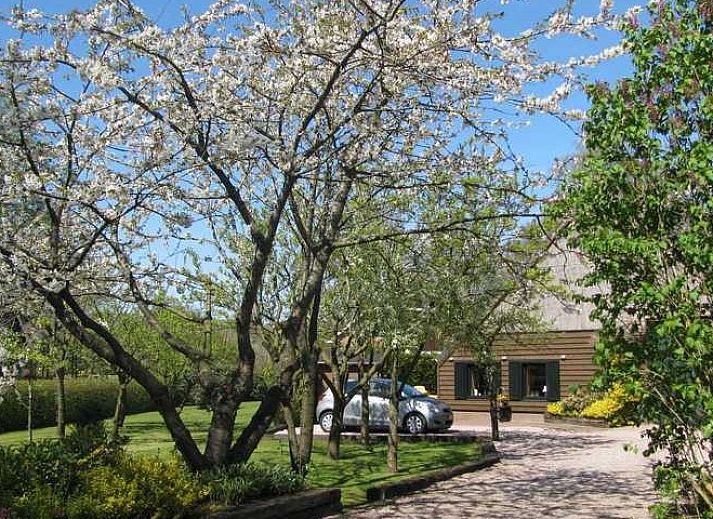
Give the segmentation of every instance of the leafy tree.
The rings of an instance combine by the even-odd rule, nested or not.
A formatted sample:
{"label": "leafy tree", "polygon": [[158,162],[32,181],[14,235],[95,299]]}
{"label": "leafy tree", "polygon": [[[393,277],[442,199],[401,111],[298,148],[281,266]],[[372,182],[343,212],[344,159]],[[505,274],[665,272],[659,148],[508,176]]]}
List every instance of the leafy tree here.
{"label": "leafy tree", "polygon": [[657,486],[664,496],[706,517],[713,512],[713,486],[711,456],[713,452],[713,325],[711,307],[713,296],[713,59],[713,7],[709,1],[670,0],[654,2],[649,12],[650,24],[641,28],[633,18],[625,30],[635,69],[633,76],[611,87],[601,84],[590,87],[590,122],[585,126],[587,152],[571,182],[562,207],[570,212],[572,220],[570,240],[592,262],[592,272],[586,279],[588,285],[605,287],[602,294],[594,298],[597,318],[604,324],[597,352],[606,380],[620,380],[640,395],[639,422],[649,424],[647,455],[662,450],[665,456],[655,472]]}
{"label": "leafy tree", "polygon": [[[488,192],[514,180],[525,192],[533,187],[504,142],[505,126],[496,103],[569,116],[559,105],[577,79],[576,69],[612,56],[612,51],[564,64],[544,61],[532,50],[539,38],[568,32],[587,36],[592,28],[612,20],[608,1],[597,15],[573,19],[571,1],[534,29],[508,38],[498,34],[478,1],[410,4],[399,0],[378,3],[314,0],[244,4],[222,0],[174,28],[163,28],[127,0],[101,0],[92,8],[55,17],[17,7],[8,20],[18,34],[0,54],[0,116],[0,212],[0,280],[9,291],[31,291],[50,305],[62,326],[88,349],[140,383],[151,396],[186,461],[195,469],[247,460],[282,404],[290,401],[295,372],[314,373],[317,356],[310,324],[316,320],[324,274],[335,250],[410,233],[440,232],[480,220],[465,204],[451,214],[444,204],[436,220],[416,203],[421,193],[467,193],[467,182],[481,187],[469,193],[487,199]],[[201,450],[177,410],[173,396],[153,367],[142,362],[102,320],[92,303],[98,295],[131,304],[167,345],[192,364],[203,387],[213,389],[212,416],[205,450]],[[225,316],[234,322],[236,341],[229,364],[167,330],[156,316],[162,294],[187,289],[201,294],[215,288]],[[234,438],[236,410],[251,395],[255,371],[254,331],[262,325],[257,307],[269,272],[288,265],[288,310],[279,314],[280,347],[276,378],[251,421]],[[527,84],[561,76],[563,84],[544,99],[528,94]],[[363,202],[378,206],[359,227],[360,235],[342,233],[359,214]],[[19,202],[38,202],[36,211],[8,211]],[[293,239],[279,240],[280,232],[293,234]],[[488,220],[505,216],[493,211]]]}

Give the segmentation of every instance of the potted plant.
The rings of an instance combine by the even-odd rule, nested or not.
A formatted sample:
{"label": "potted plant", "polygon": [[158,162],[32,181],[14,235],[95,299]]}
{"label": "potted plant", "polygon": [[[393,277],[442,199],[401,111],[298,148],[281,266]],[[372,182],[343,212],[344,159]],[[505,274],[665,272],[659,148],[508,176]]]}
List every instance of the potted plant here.
{"label": "potted plant", "polygon": [[507,422],[511,421],[512,417],[512,409],[506,396],[501,394],[497,396],[498,410],[498,417],[501,422]]}

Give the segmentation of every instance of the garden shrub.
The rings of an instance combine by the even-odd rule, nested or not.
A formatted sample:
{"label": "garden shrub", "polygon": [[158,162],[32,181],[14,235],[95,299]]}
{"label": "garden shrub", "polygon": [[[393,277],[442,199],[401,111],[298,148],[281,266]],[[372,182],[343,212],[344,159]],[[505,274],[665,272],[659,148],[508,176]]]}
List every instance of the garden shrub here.
{"label": "garden shrub", "polygon": [[[119,383],[115,379],[97,378],[87,378],[75,379],[67,378],[66,383],[66,418],[68,423],[85,424],[112,417],[114,412]],[[33,394],[33,426],[37,428],[56,425],[56,382],[52,380],[36,380],[32,382]],[[28,385],[27,381],[18,381],[17,388],[20,398],[14,393],[9,393],[0,405],[0,432],[22,430],[27,427],[27,399]],[[137,383],[130,383],[127,389],[127,414],[139,413],[152,410],[153,406],[147,393]]]}
{"label": "garden shrub", "polygon": [[254,499],[295,493],[305,489],[305,480],[285,466],[274,465],[270,466],[249,462],[244,464],[238,464],[217,468],[203,475],[203,479],[210,490],[210,497],[212,501],[227,504],[238,504]]}
{"label": "garden shrub", "polygon": [[30,517],[43,515],[43,505],[38,501],[43,493],[47,493],[49,501],[53,502],[52,507],[56,508],[55,497],[61,500],[66,499],[79,485],[81,472],[91,467],[114,462],[118,458],[121,448],[117,443],[108,439],[102,424],[93,424],[86,426],[71,427],[66,440],[44,440],[7,447],[0,447],[0,508],[10,508],[27,511],[26,515]]}
{"label": "garden shrub", "polygon": [[72,496],[67,503],[66,512],[68,519],[90,519],[169,518],[179,515],[208,495],[208,491],[178,460],[166,461],[153,458],[123,456],[116,466],[98,466],[86,472],[82,477],[81,491]]}
{"label": "garden shrub", "polygon": [[28,492],[15,500],[12,509],[12,517],[15,519],[55,519],[62,516],[63,504],[62,498],[48,485],[37,485]]}
{"label": "garden shrub", "polygon": [[607,420],[611,425],[623,425],[632,422],[637,400],[622,384],[616,383],[605,392],[595,391],[588,387],[581,387],[561,401],[548,404],[547,410],[551,415],[578,417]]}
{"label": "garden shrub", "polygon": [[588,418],[594,418],[605,419],[612,424],[617,425],[622,425],[631,423],[637,400],[622,384],[616,383],[604,394],[603,397],[593,402],[581,411],[581,416]]}
{"label": "garden shrub", "polygon": [[101,423],[73,428],[65,440],[44,440],[12,447],[0,447],[0,518],[3,510],[10,511],[9,518],[53,518],[57,517],[97,519],[107,518],[166,518],[176,516],[210,495],[209,489],[177,460],[162,461],[157,458],[131,457],[124,453],[121,444],[109,438]]}

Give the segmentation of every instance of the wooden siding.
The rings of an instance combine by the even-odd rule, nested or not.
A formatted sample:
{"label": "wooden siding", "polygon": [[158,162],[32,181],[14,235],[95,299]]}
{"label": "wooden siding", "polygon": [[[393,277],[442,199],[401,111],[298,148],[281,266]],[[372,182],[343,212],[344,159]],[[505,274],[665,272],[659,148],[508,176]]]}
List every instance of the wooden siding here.
{"label": "wooden siding", "polygon": [[[594,345],[597,335],[597,331],[565,331],[539,334],[519,334],[515,336],[504,336],[495,341],[494,354],[500,360],[501,372],[501,385],[503,394],[508,395],[509,381],[508,361],[512,360],[524,362],[530,360],[559,360],[560,378],[560,395],[562,399],[568,395],[568,388],[575,384],[583,385],[589,383],[595,374],[596,368],[593,363]],[[455,399],[455,382],[454,363],[459,362],[473,362],[467,351],[457,351],[440,366],[438,373],[438,398],[448,403],[455,411],[487,411],[489,405],[486,399]],[[514,412],[544,412],[547,402],[538,400],[517,400],[510,402]]]}

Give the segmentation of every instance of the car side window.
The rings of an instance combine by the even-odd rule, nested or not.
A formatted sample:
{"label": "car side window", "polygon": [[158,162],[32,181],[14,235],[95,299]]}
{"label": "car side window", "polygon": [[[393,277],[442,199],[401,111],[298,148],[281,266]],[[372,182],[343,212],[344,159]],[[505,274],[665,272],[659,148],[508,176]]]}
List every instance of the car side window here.
{"label": "car side window", "polygon": [[381,398],[390,398],[390,386],[379,382],[375,382],[370,385],[370,396],[373,396]]}

